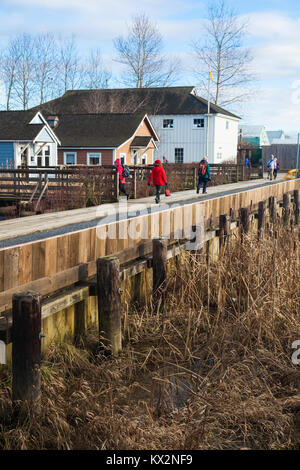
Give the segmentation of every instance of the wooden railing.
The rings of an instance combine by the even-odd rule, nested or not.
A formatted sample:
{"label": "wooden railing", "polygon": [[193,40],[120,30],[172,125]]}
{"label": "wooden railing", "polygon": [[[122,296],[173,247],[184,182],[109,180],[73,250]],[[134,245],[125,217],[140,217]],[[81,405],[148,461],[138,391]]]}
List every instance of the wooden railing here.
{"label": "wooden railing", "polygon": [[[0,169],[0,199],[14,199],[18,201],[27,201],[33,203],[33,210],[37,204],[41,207],[41,211],[62,210],[89,206],[118,200],[118,174],[114,166],[75,166],[67,168],[50,167],[44,168],[33,167],[14,169]],[[164,166],[167,177],[169,189],[173,192],[196,188],[198,177],[198,164],[179,164],[169,163]],[[241,165],[227,164],[211,164],[211,185],[217,185],[236,182],[248,179],[261,177],[260,168],[247,169]],[[147,182],[153,166],[136,166],[130,167],[130,177],[126,179],[126,187],[132,198],[140,198],[154,194],[154,186],[148,187]]]}

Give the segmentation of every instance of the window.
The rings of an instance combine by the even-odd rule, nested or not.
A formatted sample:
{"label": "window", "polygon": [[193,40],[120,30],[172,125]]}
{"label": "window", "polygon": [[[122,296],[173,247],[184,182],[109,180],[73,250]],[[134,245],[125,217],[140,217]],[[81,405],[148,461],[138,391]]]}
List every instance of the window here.
{"label": "window", "polygon": [[50,155],[50,146],[47,146],[45,150],[45,156],[49,157]]}
{"label": "window", "polygon": [[45,156],[45,166],[48,167],[50,166],[49,163],[50,165],[49,156]]}
{"label": "window", "polygon": [[87,155],[87,159],[88,165],[101,165],[101,153],[88,153]]}
{"label": "window", "polygon": [[182,148],[175,148],[175,163],[183,163],[184,151],[184,149]]}
{"label": "window", "polygon": [[38,167],[42,167],[42,157],[38,156],[37,159],[37,165]]}
{"label": "window", "polygon": [[229,129],[229,121],[226,121],[226,129]]}
{"label": "window", "polygon": [[74,165],[78,162],[76,162],[77,158],[77,153],[75,152],[64,152],[64,164],[69,165]]}
{"label": "window", "polygon": [[222,159],[222,153],[220,152],[218,153],[217,154],[217,159],[220,160]]}
{"label": "window", "polygon": [[163,128],[165,129],[169,129],[174,127],[174,123],[173,119],[164,119],[163,122]]}
{"label": "window", "polygon": [[126,153],[120,153],[120,160],[121,164],[125,164],[126,162]]}
{"label": "window", "polygon": [[142,157],[142,165],[147,165],[147,154],[143,154]]}
{"label": "window", "polygon": [[204,119],[202,118],[198,118],[194,119],[194,128],[204,128]]}

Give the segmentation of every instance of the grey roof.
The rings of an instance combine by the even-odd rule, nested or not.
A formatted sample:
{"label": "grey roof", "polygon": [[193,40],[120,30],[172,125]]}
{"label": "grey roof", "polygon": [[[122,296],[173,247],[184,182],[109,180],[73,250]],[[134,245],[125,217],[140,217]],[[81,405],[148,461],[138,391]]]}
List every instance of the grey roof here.
{"label": "grey roof", "polygon": [[260,137],[262,132],[265,131],[265,127],[261,125],[240,125],[239,128],[240,129],[242,130],[242,135],[245,137],[254,137],[252,138]]}
{"label": "grey roof", "polygon": [[276,139],[282,139],[283,136],[284,138],[284,131],[282,130],[278,130],[280,131],[267,131],[267,134],[270,144]]}
{"label": "grey roof", "polygon": [[[61,147],[111,147],[116,148],[133,136],[144,117],[144,113],[137,113],[133,114],[68,114],[58,115],[59,119],[58,125],[55,128],[55,133],[61,141]],[[149,126],[149,130],[152,134],[155,141],[157,139]]]}
{"label": "grey roof", "polygon": [[149,144],[151,140],[152,137],[150,136],[144,136],[146,137],[140,136],[136,136],[131,143],[130,147],[135,148],[146,148]]}
{"label": "grey roof", "polygon": [[37,111],[35,110],[31,110],[27,111],[0,111],[0,141],[19,141],[32,141],[38,134],[43,128],[46,124],[29,124],[35,115]]}
{"label": "grey roof", "polygon": [[[35,108],[41,110],[44,115],[65,114],[128,113],[143,112],[152,115],[207,114],[208,101],[194,94],[195,87],[191,86],[186,87],[141,88],[86,90],[78,90],[68,91],[61,97],[43,104]],[[211,103],[210,108],[210,112],[214,114],[218,113],[239,119],[239,117],[222,108]]]}

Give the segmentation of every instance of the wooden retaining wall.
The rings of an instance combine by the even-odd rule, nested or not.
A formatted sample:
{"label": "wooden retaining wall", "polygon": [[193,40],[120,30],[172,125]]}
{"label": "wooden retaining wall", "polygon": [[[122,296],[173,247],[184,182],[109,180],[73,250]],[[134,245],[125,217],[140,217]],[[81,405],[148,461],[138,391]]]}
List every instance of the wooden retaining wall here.
{"label": "wooden retaining wall", "polygon": [[[251,211],[258,207],[259,202],[275,196],[278,201],[283,199],[283,194],[300,188],[300,180],[293,180],[270,185],[230,195],[222,196],[208,200],[171,208],[164,211],[137,217],[133,219],[116,222],[101,226],[12,247],[0,249],[0,312],[10,310],[12,303],[12,294],[21,290],[36,290],[45,296],[73,285],[77,282],[86,280],[96,274],[96,260],[100,257],[113,254],[119,257],[121,264],[151,253],[153,237],[170,235],[170,244],[175,243],[178,239],[186,237],[177,234],[181,227],[183,222],[189,227],[200,224],[204,215],[206,228],[213,228],[220,215],[236,212],[241,208],[249,207]],[[128,230],[132,233],[137,233],[136,239],[130,238],[126,236]],[[115,239],[107,238],[107,231],[116,233]]]}

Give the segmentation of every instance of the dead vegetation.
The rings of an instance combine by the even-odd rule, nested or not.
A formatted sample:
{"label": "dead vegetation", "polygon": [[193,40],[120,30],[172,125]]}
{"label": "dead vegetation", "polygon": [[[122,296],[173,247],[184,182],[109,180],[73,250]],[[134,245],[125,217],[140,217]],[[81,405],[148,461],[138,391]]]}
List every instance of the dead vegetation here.
{"label": "dead vegetation", "polygon": [[42,369],[42,411],[40,416],[21,420],[12,419],[11,398],[11,372],[5,369],[1,371],[0,394],[0,448],[5,449],[288,449],[299,448],[300,370],[291,360],[293,341],[300,339],[299,305],[300,289],[298,233],[281,227],[276,240],[273,233],[266,233],[263,240],[258,241],[254,235],[244,237],[243,243],[233,235],[216,265],[204,252],[197,255],[184,254],[170,265],[166,305],[153,308],[151,297],[144,308],[134,308],[126,305],[123,317],[124,348],[120,357],[112,358],[98,351],[96,332],[89,332],[78,349],[71,344],[53,344],[44,358]]}

